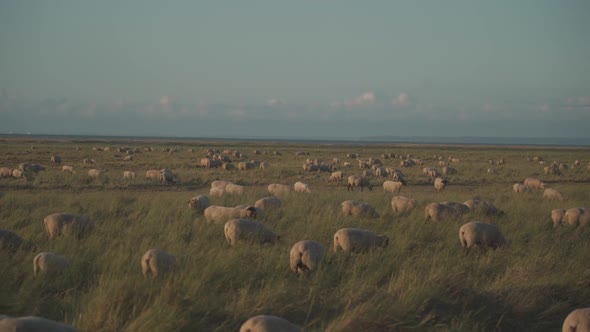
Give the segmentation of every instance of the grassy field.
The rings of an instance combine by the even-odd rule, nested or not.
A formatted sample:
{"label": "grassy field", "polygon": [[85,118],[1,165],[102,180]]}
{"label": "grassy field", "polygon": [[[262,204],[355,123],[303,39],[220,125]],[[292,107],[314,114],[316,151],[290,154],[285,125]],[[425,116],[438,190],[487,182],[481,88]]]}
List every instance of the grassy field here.
{"label": "grassy field", "polygon": [[[566,315],[575,308],[590,306],[590,227],[553,227],[549,214],[553,208],[590,207],[590,148],[393,145],[359,145],[215,142],[116,142],[1,140],[0,145],[0,167],[17,168],[20,162],[45,164],[47,170],[27,179],[0,178],[0,229],[11,230],[35,244],[34,250],[0,251],[0,313],[12,316],[37,315],[71,324],[83,331],[236,331],[247,318],[260,314],[278,315],[311,331],[558,331]],[[209,194],[209,183],[219,178],[247,186],[245,195],[210,197],[212,205],[253,204],[256,200],[269,195],[266,188],[269,183],[291,184],[300,180],[310,185],[311,194],[288,194],[279,214],[267,215],[261,221],[282,236],[276,246],[240,244],[231,248],[224,239],[223,225],[207,224],[203,216],[189,210],[187,200],[198,194]],[[380,158],[386,167],[398,167],[400,159],[381,159],[382,152],[422,159],[425,165],[402,169],[408,182],[400,194],[419,200],[418,208],[408,215],[393,215],[390,204],[393,194],[382,192],[383,179],[373,178],[374,190],[347,192],[346,185],[328,182],[329,173],[303,172],[302,165],[308,157],[331,162],[333,158],[353,162],[350,168],[340,167],[346,176],[360,173],[356,160],[345,157],[348,152],[360,153],[362,159]],[[506,213],[500,218],[469,214],[458,220],[424,222],[424,207],[430,202],[453,201],[462,202],[475,197],[488,200]],[[344,227],[359,227],[389,236],[389,246],[366,254],[350,255],[332,253],[333,232]],[[458,239],[458,227],[474,219],[497,224],[511,245],[497,250],[463,250]],[[50,242],[44,230],[43,217],[59,211],[88,216],[97,226],[87,238],[61,237]],[[269,170],[228,171],[197,167],[209,148],[241,150],[249,160],[269,161]],[[328,251],[319,271],[300,277],[289,270],[289,250],[295,242],[305,239],[320,241]],[[140,258],[149,248],[160,248],[177,256],[179,267],[175,273],[153,281],[142,278]],[[68,256],[72,265],[59,276],[33,276],[32,259],[40,251],[51,251]],[[422,174],[422,167],[437,167],[434,155],[458,157],[457,174],[447,176],[451,184],[442,192],[435,192],[431,180]],[[528,177],[538,177],[563,194],[564,201],[544,201],[541,191],[520,194],[512,193],[512,185]],[[348,198],[370,202],[382,216],[378,219],[361,219],[342,216],[340,203]],[[169,167],[178,179],[175,185],[166,185],[144,179],[145,170]],[[544,175],[540,164],[526,159],[537,156],[571,165],[562,175]],[[124,145],[143,149],[132,161],[123,161],[125,154],[115,150]],[[53,153],[62,156],[62,165],[73,165],[77,174],[61,173],[61,166],[49,164]],[[106,178],[91,180],[86,173],[91,168],[108,169]],[[138,179],[123,180],[123,170],[136,171]],[[488,165],[488,159],[505,158],[505,165]],[[160,150],[165,147],[179,150],[171,155]],[[85,158],[97,160],[94,166],[82,163]],[[295,151],[308,151],[311,156],[295,156]],[[109,146],[111,151],[95,151],[91,148]],[[571,168],[577,158],[583,166]],[[154,152],[142,151],[152,145]],[[264,153],[255,156],[254,148]],[[490,166],[496,173],[485,172]]]}

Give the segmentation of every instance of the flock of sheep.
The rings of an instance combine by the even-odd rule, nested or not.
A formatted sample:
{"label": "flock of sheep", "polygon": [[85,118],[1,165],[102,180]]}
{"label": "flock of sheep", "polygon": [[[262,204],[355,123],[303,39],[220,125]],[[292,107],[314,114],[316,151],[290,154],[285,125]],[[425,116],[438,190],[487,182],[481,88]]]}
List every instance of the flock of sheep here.
{"label": "flock of sheep", "polygon": [[[266,186],[270,196],[261,198],[252,205],[241,205],[234,207],[211,205],[208,195],[199,195],[191,198],[188,202],[189,207],[204,218],[210,224],[223,224],[223,233],[228,244],[234,247],[238,242],[275,245],[281,236],[259,220],[264,215],[278,212],[283,205],[282,200],[291,193],[303,194],[310,193],[311,189],[306,183],[297,182],[292,185],[273,183]],[[385,178],[382,184],[383,192],[397,194],[408,184],[401,169],[385,168],[380,160],[372,158],[368,160],[357,159],[361,173],[346,177],[348,191],[373,189],[372,178]],[[486,216],[498,216],[504,213],[487,200],[472,199],[462,203],[449,201],[426,204],[424,211],[426,221],[440,222],[449,219],[457,219],[468,213]],[[335,231],[333,237],[333,251],[360,254],[388,246],[389,238],[369,230],[356,228],[342,228]],[[478,221],[471,221],[458,228],[460,244],[467,249],[478,247],[498,248],[509,244],[497,225]],[[306,274],[317,270],[326,255],[325,245],[315,240],[303,239],[292,245],[289,255],[289,267],[296,274]],[[94,230],[94,222],[88,218],[67,213],[54,213],[44,218],[43,222],[48,238],[52,240],[60,236],[86,236]],[[167,273],[172,273],[177,267],[177,257],[156,247],[147,251],[140,259],[141,270],[145,278],[158,278]],[[0,331],[76,331],[73,327],[38,317],[12,318],[0,315]],[[259,315],[245,321],[239,331],[301,331],[302,328],[282,318],[268,315]],[[56,274],[70,265],[68,257],[50,252],[40,252],[33,258],[33,274]],[[590,223],[590,209],[577,207],[566,209],[554,209],[551,214],[554,225],[586,225]],[[449,157],[447,161],[437,156],[442,172],[432,167],[423,168],[423,174],[432,179],[435,192],[442,192],[450,182],[442,175],[457,173],[456,168],[448,167],[448,163],[459,164],[461,159]],[[379,218],[381,214],[369,203],[351,199],[341,202],[342,215],[358,218]],[[336,158],[329,164],[313,159],[307,159],[303,166],[303,171],[331,172],[328,181],[343,182],[345,178],[343,171],[336,169],[335,164],[350,167]],[[553,200],[563,200],[562,193],[552,188],[546,188],[541,179],[527,178],[524,182],[513,184],[513,192],[518,193],[544,189],[543,198]],[[565,320],[563,326],[564,331],[578,327],[577,331],[590,330],[590,308],[574,310]],[[243,195],[247,187],[229,181],[217,180],[211,182],[209,196],[221,196],[226,194]],[[220,167],[227,170],[235,168],[228,157],[210,149],[200,163],[203,168]],[[396,195],[391,198],[391,208],[394,215],[411,213],[419,205],[416,199]],[[0,168],[0,177],[20,177],[45,170],[42,165],[22,163],[17,169]],[[0,229],[0,250],[14,250],[27,242],[11,231]],[[168,168],[146,171],[146,178],[173,185],[176,181],[173,172]],[[237,170],[245,170],[257,167],[264,169],[269,167],[268,162],[238,162]],[[408,156],[400,161],[400,168],[424,165],[422,161]],[[567,168],[566,164],[560,163],[544,167],[547,175]],[[105,170],[90,169],[87,174],[92,178],[100,178]],[[132,171],[124,171],[123,178],[134,179],[137,175]],[[61,171],[75,173],[73,166],[63,165]],[[49,162],[60,165],[61,157],[54,155]],[[502,164],[506,161],[502,159],[497,161],[490,160],[490,164]],[[232,151],[232,155],[238,158],[243,156],[239,151]],[[358,154],[348,154],[348,158],[359,158]],[[393,158],[392,154],[383,154],[382,158]],[[298,151],[295,155],[310,155]],[[574,165],[579,166],[581,162],[575,161]]]}

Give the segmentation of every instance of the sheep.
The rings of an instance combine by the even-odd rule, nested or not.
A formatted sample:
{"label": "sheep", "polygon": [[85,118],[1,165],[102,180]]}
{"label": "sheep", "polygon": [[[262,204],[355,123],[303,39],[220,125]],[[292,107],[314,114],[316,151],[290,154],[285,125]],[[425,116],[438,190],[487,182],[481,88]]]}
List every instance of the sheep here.
{"label": "sheep", "polygon": [[255,202],[254,207],[261,209],[265,211],[270,210],[275,210],[280,208],[282,204],[282,203],[279,198],[272,196],[268,196],[270,197],[265,197],[260,199]]}
{"label": "sheep", "polygon": [[294,185],[294,191],[297,193],[311,193],[311,191],[308,186],[307,184],[300,182],[296,182]]}
{"label": "sheep", "polygon": [[189,208],[196,211],[197,213],[202,214],[206,208],[210,206],[209,198],[206,196],[202,195],[198,195],[191,198],[188,202]]}
{"label": "sheep", "polygon": [[456,169],[445,165],[445,162],[441,162],[443,163],[442,171],[441,169],[442,174],[446,175],[450,175],[458,173]]}
{"label": "sheep", "polygon": [[245,187],[243,186],[232,183],[229,183],[225,188],[225,192],[230,194],[243,195]]}
{"label": "sheep", "polygon": [[269,162],[261,162],[259,166],[259,168],[264,170],[270,168],[270,166]]}
{"label": "sheep", "polygon": [[87,218],[82,216],[78,216],[66,213],[55,213],[47,216],[43,220],[46,231],[50,240],[51,240],[60,235],[68,236],[71,234],[75,233],[80,236],[90,232],[94,229],[94,223]]}
{"label": "sheep", "polygon": [[231,219],[240,218],[251,218],[253,219],[257,217],[257,211],[256,207],[252,206],[247,207],[243,209],[232,207],[228,207],[212,205],[208,207],[204,210],[204,216],[208,223],[220,224],[225,222]]}
{"label": "sheep", "polygon": [[0,250],[5,251],[14,251],[19,248],[20,248],[23,243],[24,242],[22,238],[12,231],[0,229]]}
{"label": "sheep", "polygon": [[586,332],[590,331],[590,308],[580,308],[574,310],[568,315],[564,321],[562,328],[562,332]]}
{"label": "sheep", "polygon": [[363,253],[378,247],[384,248],[388,246],[389,238],[383,235],[378,235],[371,231],[354,228],[343,228],[334,233],[334,247],[333,247],[335,254],[341,248],[344,252]]}
{"label": "sheep", "polygon": [[438,192],[444,190],[444,188],[448,185],[449,181],[445,179],[438,177],[437,177],[434,182],[434,186],[436,191]]}
{"label": "sheep", "polygon": [[325,249],[319,242],[307,240],[303,240],[294,244],[290,252],[290,267],[292,271],[299,274],[300,273],[315,271],[325,255]]}
{"label": "sheep", "polygon": [[328,181],[331,182],[342,182],[343,180],[343,172],[341,171],[335,171],[337,172],[332,172],[330,176]]}
{"label": "sheep", "polygon": [[22,170],[17,169],[13,169],[12,172],[12,177],[16,178],[17,179],[22,178],[24,176],[24,172],[20,171]]}
{"label": "sheep", "polygon": [[389,180],[383,182],[383,188],[385,192],[395,193],[399,193],[400,192],[403,185],[403,183],[402,182],[394,181],[389,181]]}
{"label": "sheep", "polygon": [[123,160],[124,161],[133,161],[134,158],[133,155],[128,155],[124,157]]}
{"label": "sheep", "polygon": [[241,326],[239,332],[301,332],[302,328],[282,318],[277,316],[267,315],[259,315],[250,318],[245,322]]}
{"label": "sheep", "polygon": [[571,208],[566,210],[564,215],[562,219],[562,223],[566,223],[569,225],[575,226],[579,224],[580,224],[580,220],[585,211],[585,209],[581,208]]}
{"label": "sheep", "polygon": [[67,324],[58,322],[41,317],[33,316],[29,316],[14,318],[6,316],[0,316],[0,331],[3,332],[44,332],[78,332],[78,330],[72,326]]}
{"label": "sheep", "polygon": [[445,219],[458,218],[463,214],[462,211],[448,205],[444,204],[434,203],[430,203],[425,208],[425,221],[432,220],[436,222],[441,221]]}
{"label": "sheep", "polygon": [[244,219],[233,219],[225,222],[224,231],[225,237],[228,243],[233,246],[239,241],[256,242],[262,244],[267,243],[274,244],[279,240],[279,236],[260,222]]}
{"label": "sheep", "polygon": [[549,165],[551,166],[546,166],[543,168],[545,176],[546,175],[561,175],[561,171],[555,166],[553,165]]}
{"label": "sheep", "polygon": [[559,209],[553,209],[551,212],[551,218],[555,227],[559,226],[562,222],[564,218],[566,211],[566,210],[562,208],[557,208]]}
{"label": "sheep", "polygon": [[563,198],[560,192],[552,188],[546,188],[543,193],[543,197],[544,199],[553,200],[557,200],[562,201],[563,199]]}
{"label": "sheep", "polygon": [[52,157],[51,155],[50,162],[53,164],[60,164],[61,162],[61,157],[58,155],[53,155]]}
{"label": "sheep", "polygon": [[391,205],[392,207],[393,213],[409,213],[415,209],[417,205],[417,201],[414,199],[410,199],[404,196],[394,196],[391,201]]}
{"label": "sheep", "polygon": [[0,178],[7,178],[12,176],[12,169],[6,167],[2,167],[1,169],[0,167]]}
{"label": "sheep", "polygon": [[341,203],[343,215],[346,216],[363,217],[372,218],[379,218],[380,216],[379,214],[369,203],[351,200],[346,200]]}
{"label": "sheep", "polygon": [[211,188],[209,192],[210,196],[220,197],[224,195],[225,193],[225,189],[214,187],[215,188]]}
{"label": "sheep", "polygon": [[472,221],[461,226],[459,230],[459,238],[462,246],[467,249],[474,247],[490,247],[494,249],[507,244],[507,242],[500,230],[496,225],[477,221]]}
{"label": "sheep", "polygon": [[533,178],[526,178],[524,181],[524,185],[531,189],[544,189],[545,187],[545,185],[541,180]]}
{"label": "sheep", "polygon": [[487,215],[496,215],[500,216],[504,214],[504,212],[495,207],[493,204],[487,201],[476,199],[471,199],[473,200],[468,200],[463,203],[465,205],[469,208],[470,211]]}
{"label": "sheep", "polygon": [[104,170],[94,169],[90,169],[88,172],[88,176],[93,179],[99,179],[105,172]]}
{"label": "sheep", "polygon": [[34,276],[37,276],[39,271],[47,273],[55,273],[65,269],[70,265],[69,261],[67,257],[50,252],[40,252],[33,260],[33,268]]}
{"label": "sheep", "polygon": [[136,175],[136,173],[132,171],[124,171],[123,174],[123,178],[126,179],[135,179]]}
{"label": "sheep", "polygon": [[63,165],[62,168],[62,172],[68,172],[74,174],[75,174],[75,172],[73,166],[67,165]]}
{"label": "sheep", "polygon": [[158,175],[158,181],[165,184],[175,184],[176,182],[175,178],[171,170],[166,168],[165,168],[161,170],[160,171]]}
{"label": "sheep", "polygon": [[84,160],[83,158],[83,163],[86,164],[94,164],[96,161],[93,159],[85,158]]}
{"label": "sheep", "polygon": [[291,191],[291,187],[289,185],[281,184],[269,184],[267,188],[267,189],[271,195],[276,196],[280,196],[282,195],[287,194]]}
{"label": "sheep", "polygon": [[373,186],[374,185],[370,184],[369,180],[366,176],[362,176],[352,175],[348,177],[348,191],[353,191],[355,186],[356,187],[360,187],[362,192],[364,189],[364,187],[368,187],[369,190],[372,190]]}
{"label": "sheep", "polygon": [[440,204],[445,205],[449,207],[453,208],[459,212],[460,214],[464,214],[469,212],[471,210],[470,207],[463,203],[456,202],[452,201],[445,201],[440,203]]}
{"label": "sheep", "polygon": [[175,256],[162,250],[158,249],[150,249],[142,256],[141,261],[142,274],[146,279],[151,274],[152,278],[156,278],[160,275],[173,271],[177,266],[177,261]]}
{"label": "sheep", "polygon": [[513,192],[518,193],[522,193],[527,192],[531,189],[529,187],[523,184],[519,183],[515,183],[514,185],[513,183]]}

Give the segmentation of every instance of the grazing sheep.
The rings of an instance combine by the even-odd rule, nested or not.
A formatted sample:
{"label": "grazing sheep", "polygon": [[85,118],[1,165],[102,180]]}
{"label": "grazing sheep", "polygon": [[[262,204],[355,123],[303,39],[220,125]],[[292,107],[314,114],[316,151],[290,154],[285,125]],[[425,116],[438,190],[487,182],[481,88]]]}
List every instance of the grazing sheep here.
{"label": "grazing sheep", "polygon": [[336,172],[332,172],[330,176],[328,181],[331,182],[342,182],[343,180],[343,173],[342,171],[338,171]]}
{"label": "grazing sheep", "polygon": [[75,174],[75,172],[73,166],[65,165],[63,166],[62,167],[62,172],[69,172],[73,174]]}
{"label": "grazing sheep", "polygon": [[297,193],[311,193],[311,190],[309,189],[307,184],[300,182],[296,182],[294,185],[294,191]]}
{"label": "grazing sheep", "polygon": [[348,191],[353,191],[355,186],[356,187],[360,187],[362,192],[364,189],[364,187],[368,187],[369,190],[372,190],[373,186],[374,185],[370,184],[369,180],[366,176],[362,176],[352,175],[348,177]]}
{"label": "grazing sheep", "polygon": [[346,200],[341,203],[342,209],[344,216],[352,216],[360,218],[362,217],[373,218],[379,218],[380,216],[378,212],[368,203],[351,200]]}
{"label": "grazing sheep", "polygon": [[507,244],[507,242],[497,225],[474,221],[465,224],[460,228],[459,233],[460,241],[463,247],[468,249],[474,247],[490,247],[494,249]]}
{"label": "grazing sheep", "polygon": [[250,318],[245,322],[241,325],[239,332],[301,332],[302,328],[280,317],[269,315],[259,315]]}
{"label": "grazing sheep", "polygon": [[492,203],[487,201],[476,199],[471,199],[473,200],[468,200],[463,203],[465,205],[469,208],[470,211],[475,212],[480,214],[491,215],[495,215],[500,216],[504,214],[504,212],[495,207]]}
{"label": "grazing sheep", "polygon": [[225,189],[220,188],[216,187],[212,188],[211,188],[209,192],[210,196],[220,197],[224,195],[225,193]]}
{"label": "grazing sheep", "polygon": [[220,224],[226,222],[231,219],[242,218],[247,218],[256,219],[258,210],[253,206],[249,206],[245,208],[228,207],[212,205],[208,207],[204,210],[204,216],[208,223]]}
{"label": "grazing sheep", "polygon": [[133,161],[134,157],[133,155],[128,155],[124,157],[123,160],[124,161]]}
{"label": "grazing sheep", "polygon": [[566,210],[562,220],[562,223],[566,223],[569,225],[576,226],[580,224],[580,219],[583,214],[584,214],[585,210],[586,209],[580,208],[571,208]]}
{"label": "grazing sheep", "polygon": [[225,223],[224,230],[225,237],[228,243],[233,246],[239,241],[245,241],[253,243],[255,242],[262,244],[267,243],[274,244],[279,240],[279,236],[260,222],[244,219],[232,219]]}
{"label": "grazing sheep", "polygon": [[154,169],[146,171],[146,179],[153,180],[159,180],[160,172],[160,170],[155,170]]}
{"label": "grazing sheep", "polygon": [[430,203],[425,208],[425,221],[432,220],[438,222],[447,219],[456,219],[461,217],[462,211],[448,205],[436,203]]}
{"label": "grazing sheep", "polygon": [[403,183],[402,182],[394,181],[389,181],[389,180],[383,182],[383,188],[385,192],[395,193],[399,193],[400,192],[403,185]]}
{"label": "grazing sheep", "polygon": [[290,252],[290,267],[293,272],[298,273],[310,272],[316,270],[319,264],[325,256],[325,252],[324,248],[320,243],[315,241],[303,240],[294,244]]}
{"label": "grazing sheep", "polygon": [[216,181],[212,181],[210,186],[212,187],[210,188],[219,188],[225,190],[228,184],[232,183],[231,181],[221,180],[214,180]]}
{"label": "grazing sheep", "polygon": [[561,175],[561,171],[556,166],[552,165],[548,166],[546,166],[543,168],[545,176],[546,175]]}
{"label": "grazing sheep", "polygon": [[268,196],[270,197],[265,197],[260,199],[255,202],[254,207],[261,209],[265,211],[270,211],[279,209],[281,207],[282,203],[279,198],[272,196]]}
{"label": "grazing sheep", "polygon": [[226,193],[239,195],[243,195],[244,193],[245,187],[243,186],[232,183],[229,183],[225,188]]}
{"label": "grazing sheep", "polygon": [[124,171],[123,174],[123,178],[126,179],[135,179],[136,177],[136,173],[132,171]]}
{"label": "grazing sheep", "polygon": [[42,271],[46,273],[55,273],[65,269],[70,265],[69,261],[67,257],[50,252],[41,252],[34,258],[33,263],[33,268],[34,276],[37,276],[38,272]]}
{"label": "grazing sheep", "polygon": [[202,195],[198,195],[191,198],[188,202],[189,208],[196,211],[197,213],[202,214],[206,208],[210,206],[209,198],[206,196]]}
{"label": "grazing sheep", "polygon": [[259,168],[264,170],[270,168],[270,166],[269,162],[261,162],[259,166]]}
{"label": "grazing sheep", "polygon": [[175,184],[176,182],[175,178],[171,170],[169,169],[165,168],[159,171],[158,179],[161,183],[168,184]]}
{"label": "grazing sheep", "polygon": [[391,201],[391,205],[392,207],[393,213],[409,213],[415,209],[417,205],[417,201],[414,199],[410,199],[404,196],[394,196]]}
{"label": "grazing sheep", "polygon": [[450,175],[458,173],[456,172],[458,171],[454,168],[447,166],[443,165],[445,164],[444,160],[442,163],[443,163],[441,172],[445,175]]}
{"label": "grazing sheep", "polygon": [[524,181],[524,185],[532,189],[544,189],[545,187],[545,185],[541,180],[533,178],[526,178]]}
{"label": "grazing sheep", "polygon": [[0,250],[5,251],[13,251],[19,248],[20,248],[23,243],[23,239],[15,233],[11,231],[7,230],[4,230],[0,229]]}
{"label": "grazing sheep", "polygon": [[562,222],[564,218],[566,211],[566,210],[562,208],[558,208],[551,211],[551,218],[555,227],[559,226]]}
{"label": "grazing sheep", "polygon": [[52,157],[51,155],[50,162],[53,164],[60,164],[61,162],[61,157],[58,155],[53,155]]}
{"label": "grazing sheep", "polygon": [[14,318],[6,316],[0,316],[0,332],[78,332],[78,330],[72,326],[67,324],[58,322],[41,317],[34,316],[30,316]]}
{"label": "grazing sheep", "polygon": [[516,193],[522,193],[527,192],[531,189],[529,187],[523,184],[519,183],[515,183],[513,186],[513,191]]}
{"label": "grazing sheep", "polygon": [[177,261],[175,256],[164,251],[159,249],[149,249],[142,257],[141,261],[142,273],[146,279],[150,273],[153,279],[164,273],[170,272],[174,270],[177,265]]}
{"label": "grazing sheep", "polygon": [[90,169],[88,172],[88,176],[93,179],[98,179],[102,177],[106,171],[104,170],[94,169]]}
{"label": "grazing sheep", "polygon": [[20,171],[22,170],[17,169],[13,169],[12,172],[12,177],[16,178],[18,179],[23,177],[24,176],[24,172]]}
{"label": "grazing sheep", "polygon": [[7,178],[12,176],[12,169],[6,167],[2,167],[1,169],[0,167],[0,178]]}
{"label": "grazing sheep", "polygon": [[444,190],[444,188],[448,185],[449,181],[445,179],[438,177],[435,179],[434,186],[436,191],[438,192]]}
{"label": "grazing sheep", "polygon": [[562,328],[562,332],[586,332],[590,331],[590,308],[580,308],[576,309],[569,314],[564,321]]}
{"label": "grazing sheep", "polygon": [[75,233],[80,236],[90,232],[94,229],[94,223],[87,218],[66,213],[56,213],[48,215],[44,219],[45,228],[50,240],[60,235],[68,236]]}
{"label": "grazing sheep", "polygon": [[363,253],[378,247],[382,247],[384,248],[388,246],[389,240],[387,236],[381,235],[376,235],[376,233],[367,230],[352,228],[343,228],[334,233],[334,253],[341,249],[345,252],[359,253]]}
{"label": "grazing sheep", "polygon": [[281,184],[272,184],[268,185],[267,189],[271,195],[276,196],[280,196],[286,194],[287,194],[291,191],[291,187],[289,185]]}
{"label": "grazing sheep", "polygon": [[554,189],[550,188],[546,188],[544,191],[543,196],[544,199],[553,200],[559,200],[559,201],[563,200],[563,198],[560,192]]}

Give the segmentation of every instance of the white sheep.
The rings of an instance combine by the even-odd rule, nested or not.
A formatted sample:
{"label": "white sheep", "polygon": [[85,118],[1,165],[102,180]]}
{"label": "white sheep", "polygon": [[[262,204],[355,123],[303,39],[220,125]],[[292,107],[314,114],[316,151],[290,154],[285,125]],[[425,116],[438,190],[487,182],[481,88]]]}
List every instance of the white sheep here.
{"label": "white sheep", "polygon": [[56,213],[46,216],[43,221],[46,231],[50,240],[60,235],[64,235],[68,236],[75,233],[81,235],[91,232],[94,228],[94,223],[87,218],[66,213]]}
{"label": "white sheep", "polygon": [[208,223],[220,224],[226,222],[231,219],[242,218],[251,218],[253,219],[257,217],[258,210],[253,206],[249,206],[245,208],[228,207],[212,205],[208,207],[204,210],[204,216]]}
{"label": "white sheep", "polygon": [[191,198],[188,202],[189,208],[194,210],[198,213],[203,213],[205,209],[209,207],[210,206],[210,202],[208,197],[204,195],[199,195]]}
{"label": "white sheep", "polygon": [[270,163],[265,161],[266,162],[261,162],[259,166],[259,168],[264,170],[270,168]]}
{"label": "white sheep", "polygon": [[141,264],[142,272],[146,279],[151,273],[152,278],[155,278],[164,273],[170,272],[174,270],[177,265],[177,261],[175,256],[162,250],[158,249],[150,249],[142,256],[141,260]]}
{"label": "white sheep", "polygon": [[497,248],[508,243],[497,226],[493,224],[490,224],[477,221],[473,221],[465,224],[460,228],[459,233],[460,242],[464,248],[481,247],[486,247]]}
{"label": "white sheep", "polygon": [[325,249],[318,241],[303,240],[294,244],[290,252],[290,267],[293,272],[297,273],[301,273],[315,271],[325,255]]}
{"label": "white sheep", "polygon": [[59,272],[65,269],[70,265],[69,261],[67,257],[50,252],[40,252],[33,260],[33,268],[34,276],[37,276],[38,272],[41,271],[47,273],[54,273]]}
{"label": "white sheep", "polygon": [[243,186],[232,183],[228,183],[225,188],[225,192],[230,194],[243,195],[244,193],[245,187]]}
{"label": "white sheep", "polygon": [[585,210],[586,209],[580,208],[571,208],[566,210],[562,220],[562,223],[566,223],[569,225],[576,226],[580,224],[580,219],[583,214],[584,214]]}
{"label": "white sheep", "polygon": [[447,219],[455,219],[460,218],[463,213],[462,210],[456,208],[445,204],[439,203],[430,203],[425,208],[425,221],[432,220],[438,222]]}
{"label": "white sheep", "polygon": [[8,178],[12,176],[12,169],[5,167],[1,167],[0,170],[0,178]]}
{"label": "white sheep", "polygon": [[519,183],[515,183],[514,185],[513,183],[513,192],[518,193],[522,193],[527,192],[531,189],[529,187],[523,184]]}
{"label": "white sheep", "polygon": [[12,172],[12,177],[19,179],[19,178],[23,178],[24,176],[24,172],[18,169],[13,169]]}
{"label": "white sheep", "polygon": [[268,315],[259,315],[248,319],[246,322],[244,322],[240,328],[239,332],[301,332],[302,328],[280,317]]}
{"label": "white sheep", "polygon": [[563,198],[562,194],[558,191],[552,188],[546,188],[543,193],[543,197],[544,199],[553,200],[557,200],[561,201],[564,199]]}
{"label": "white sheep", "polygon": [[51,155],[50,162],[53,164],[60,164],[61,162],[61,157],[58,155],[53,155],[52,157]]}
{"label": "white sheep", "polygon": [[293,187],[295,192],[298,193],[310,193],[311,191],[308,186],[307,184],[300,182],[296,182]]}
{"label": "white sheep", "polygon": [[404,196],[394,196],[391,201],[391,205],[392,207],[393,213],[409,213],[415,209],[417,205],[417,201],[414,199],[410,199]]}
{"label": "white sheep", "polygon": [[371,231],[354,228],[343,228],[334,233],[334,253],[341,249],[345,252],[363,253],[378,247],[382,247],[384,248],[388,246],[389,240],[387,236],[377,234]]}
{"label": "white sheep", "polygon": [[438,192],[444,190],[444,188],[448,185],[449,181],[445,179],[438,177],[437,177],[434,182],[434,186],[436,191]]}
{"label": "white sheep", "polygon": [[526,178],[524,181],[524,185],[532,189],[544,189],[545,187],[545,185],[541,180],[533,178]]}
{"label": "white sheep", "polygon": [[566,210],[562,208],[557,208],[559,209],[553,209],[551,212],[551,218],[555,227],[560,226],[564,218],[566,211]]}
{"label": "white sheep", "polygon": [[90,169],[88,172],[88,176],[93,179],[98,179],[104,175],[106,171],[104,170],[94,169]]}
{"label": "white sheep", "polygon": [[287,194],[291,192],[291,188],[289,185],[281,184],[269,184],[267,188],[267,189],[271,195],[275,196],[279,196]]}
{"label": "white sheep", "polygon": [[136,173],[132,171],[124,171],[123,174],[123,178],[126,179],[135,179],[136,177]]}
{"label": "white sheep", "polygon": [[265,197],[260,199],[255,202],[254,207],[261,209],[265,211],[271,211],[276,210],[280,208],[282,204],[281,200],[276,197],[272,196],[268,196],[270,197]]}
{"label": "white sheep", "polygon": [[225,189],[216,187],[212,188],[209,190],[210,196],[214,196],[219,197],[223,196],[225,193]]}
{"label": "white sheep", "polygon": [[359,218],[363,217],[370,218],[379,218],[380,216],[379,214],[369,203],[352,200],[346,200],[341,203],[342,209],[344,216],[353,216]]}
{"label": "white sheep", "polygon": [[157,170],[153,169],[151,170],[147,170],[146,173],[146,179],[153,180],[159,180],[160,172],[160,170]]}
{"label": "white sheep", "polygon": [[225,223],[224,230],[225,237],[228,243],[233,246],[239,241],[245,241],[253,243],[255,242],[262,244],[267,243],[274,244],[279,240],[279,236],[274,232],[268,228],[262,223],[246,219],[232,219]]}
{"label": "white sheep", "polygon": [[467,206],[471,212],[475,212],[480,214],[491,215],[496,215],[500,216],[504,214],[504,212],[500,210],[496,207],[490,202],[483,200],[476,199],[472,199],[464,202],[463,204]]}
{"label": "white sheep", "polygon": [[348,177],[348,191],[353,191],[355,186],[356,187],[360,187],[362,192],[364,189],[364,187],[368,187],[369,190],[372,190],[373,186],[370,183],[369,179],[365,176],[362,176],[352,175]]}
{"label": "white sheep", "polygon": [[590,308],[580,308],[574,310],[568,315],[564,321],[562,328],[562,332],[586,332],[590,331]]}
{"label": "white sheep", "polygon": [[75,174],[75,172],[73,166],[67,165],[63,165],[62,168],[62,172],[69,172],[73,174]]}
{"label": "white sheep", "polygon": [[0,315],[0,332],[78,332],[78,330],[72,326],[64,323],[58,322],[41,317],[33,316],[28,316],[15,318],[6,316],[2,317]]}
{"label": "white sheep", "polygon": [[341,171],[335,171],[337,172],[332,172],[330,176],[328,181],[331,182],[342,182],[343,180],[343,172]]}
{"label": "white sheep", "polygon": [[395,193],[399,193],[400,192],[403,185],[403,183],[398,181],[390,181],[388,180],[383,182],[383,188],[385,192]]}

